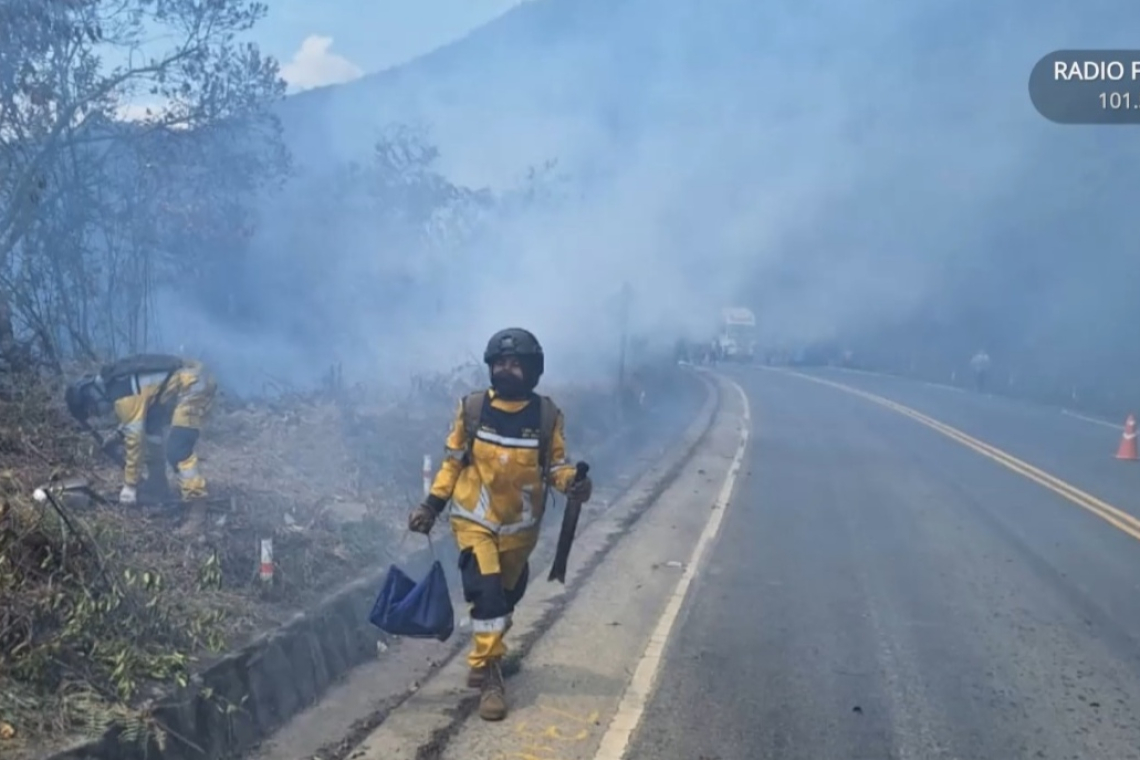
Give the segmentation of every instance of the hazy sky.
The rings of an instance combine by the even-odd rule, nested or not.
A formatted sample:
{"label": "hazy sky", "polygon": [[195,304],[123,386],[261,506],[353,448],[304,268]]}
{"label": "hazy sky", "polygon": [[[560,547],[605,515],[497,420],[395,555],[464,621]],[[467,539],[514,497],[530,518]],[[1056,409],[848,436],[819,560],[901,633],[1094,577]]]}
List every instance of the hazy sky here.
{"label": "hazy sky", "polygon": [[284,78],[297,90],[355,79],[363,73],[378,71],[404,62],[463,36],[472,30],[518,4],[518,0],[380,0],[366,4],[357,0],[328,0],[318,3],[307,0],[271,0],[267,17],[255,30],[255,37],[263,49],[281,61]]}

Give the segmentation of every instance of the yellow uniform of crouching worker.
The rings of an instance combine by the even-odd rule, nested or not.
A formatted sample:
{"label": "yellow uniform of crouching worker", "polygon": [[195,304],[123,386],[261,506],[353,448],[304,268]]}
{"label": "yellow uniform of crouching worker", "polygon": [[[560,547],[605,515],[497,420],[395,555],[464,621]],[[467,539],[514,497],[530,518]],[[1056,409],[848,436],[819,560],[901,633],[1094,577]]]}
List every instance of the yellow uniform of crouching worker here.
{"label": "yellow uniform of crouching worker", "polygon": [[491,370],[491,389],[483,394],[473,394],[462,401],[446,441],[446,455],[433,481],[428,498],[409,515],[410,530],[427,533],[450,500],[450,523],[460,551],[459,563],[465,598],[470,604],[474,643],[468,656],[469,686],[481,689],[480,716],[493,721],[505,718],[507,707],[500,663],[507,650],[503,640],[514,610],[527,589],[530,556],[537,542],[549,485],[581,501],[588,500],[592,488],[588,478],[575,481],[575,465],[567,460],[562,414],[550,399],[533,393],[545,366],[541,346],[532,334],[522,329],[507,329],[493,336],[483,357]]}
{"label": "yellow uniform of crouching worker", "polygon": [[138,498],[138,488],[145,467],[149,482],[159,479],[165,487],[165,468],[168,463],[176,472],[181,499],[185,501],[200,500],[207,496],[207,484],[199,469],[196,447],[204,419],[212,406],[216,392],[216,382],[199,361],[164,355],[138,355],[102,367],[98,375],[85,376],[68,388],[66,400],[72,415],[86,425],[89,418],[113,412],[119,424],[118,430],[122,446],[123,482],[119,503],[134,503]]}

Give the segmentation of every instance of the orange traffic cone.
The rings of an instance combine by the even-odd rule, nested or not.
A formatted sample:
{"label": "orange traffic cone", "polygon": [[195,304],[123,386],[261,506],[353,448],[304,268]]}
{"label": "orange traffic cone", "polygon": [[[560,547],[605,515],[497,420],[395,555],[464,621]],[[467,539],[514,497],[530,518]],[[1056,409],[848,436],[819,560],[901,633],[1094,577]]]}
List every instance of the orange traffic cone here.
{"label": "orange traffic cone", "polygon": [[1116,456],[1116,459],[1134,461],[1140,460],[1140,453],[1138,453],[1137,440],[1137,424],[1133,415],[1129,414],[1125,422],[1125,426]]}

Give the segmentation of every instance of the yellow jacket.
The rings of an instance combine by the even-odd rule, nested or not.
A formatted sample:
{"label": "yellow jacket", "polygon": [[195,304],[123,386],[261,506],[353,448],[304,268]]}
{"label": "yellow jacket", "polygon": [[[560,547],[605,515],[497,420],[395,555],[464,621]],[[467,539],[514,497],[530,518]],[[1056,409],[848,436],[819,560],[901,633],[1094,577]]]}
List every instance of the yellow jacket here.
{"label": "yellow jacket", "polygon": [[[532,542],[540,526],[545,507],[539,453],[540,405],[537,395],[530,400],[510,401],[498,398],[492,389],[488,394],[489,401],[472,445],[472,462],[467,461],[467,433],[461,401],[446,441],[446,455],[434,479],[427,502],[439,512],[451,501],[453,522],[473,523],[499,536],[501,549]],[[567,460],[563,417],[560,410],[556,417],[548,452],[550,485],[564,493],[574,479],[576,467]]]}
{"label": "yellow jacket", "polygon": [[130,486],[138,483],[145,458],[145,442],[147,431],[157,433],[172,424],[197,429],[201,426],[202,418],[212,399],[216,387],[213,378],[206,374],[201,363],[193,360],[186,360],[183,367],[172,372],[140,372],[116,379],[108,386],[108,394],[114,402],[114,411],[120,426],[125,448],[124,482]]}

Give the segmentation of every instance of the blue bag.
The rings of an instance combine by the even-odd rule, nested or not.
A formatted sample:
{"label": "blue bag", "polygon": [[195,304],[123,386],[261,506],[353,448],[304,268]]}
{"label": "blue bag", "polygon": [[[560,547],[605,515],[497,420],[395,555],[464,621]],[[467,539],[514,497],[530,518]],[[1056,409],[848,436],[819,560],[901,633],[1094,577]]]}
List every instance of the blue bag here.
{"label": "blue bag", "polygon": [[414,638],[435,638],[442,642],[447,641],[454,631],[454,613],[445,574],[441,562],[436,558],[424,579],[417,583],[395,565],[391,565],[380,592],[369,617],[370,622],[390,635]]}

